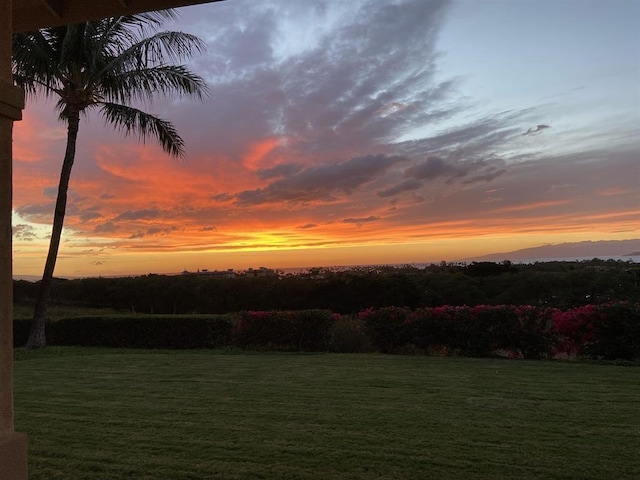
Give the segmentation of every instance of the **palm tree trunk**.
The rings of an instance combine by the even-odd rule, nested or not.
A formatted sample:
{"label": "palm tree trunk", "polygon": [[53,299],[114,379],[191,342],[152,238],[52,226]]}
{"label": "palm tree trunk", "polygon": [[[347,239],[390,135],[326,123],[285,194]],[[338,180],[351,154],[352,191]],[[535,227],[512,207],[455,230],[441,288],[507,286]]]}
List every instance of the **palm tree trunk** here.
{"label": "palm tree trunk", "polygon": [[60,243],[66,209],[68,187],[72,168],[74,162],[79,124],[79,112],[72,110],[67,113],[68,126],[66,150],[60,177],[58,192],[54,214],[53,225],[49,249],[36,303],[28,340],[26,348],[44,348],[46,344],[45,324],[46,320],[46,313],[52,281]]}

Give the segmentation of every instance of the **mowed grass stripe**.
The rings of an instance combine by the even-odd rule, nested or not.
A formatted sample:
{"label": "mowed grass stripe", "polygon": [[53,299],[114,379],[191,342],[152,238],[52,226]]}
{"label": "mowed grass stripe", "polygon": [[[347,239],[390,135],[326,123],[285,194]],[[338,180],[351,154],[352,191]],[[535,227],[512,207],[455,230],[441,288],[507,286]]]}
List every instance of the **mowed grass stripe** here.
{"label": "mowed grass stripe", "polygon": [[22,351],[15,364],[16,428],[30,434],[30,479],[42,479],[350,479],[516,479],[627,479],[640,478],[640,369],[590,364],[372,355],[226,355],[213,352],[146,352],[60,348],[31,357]]}

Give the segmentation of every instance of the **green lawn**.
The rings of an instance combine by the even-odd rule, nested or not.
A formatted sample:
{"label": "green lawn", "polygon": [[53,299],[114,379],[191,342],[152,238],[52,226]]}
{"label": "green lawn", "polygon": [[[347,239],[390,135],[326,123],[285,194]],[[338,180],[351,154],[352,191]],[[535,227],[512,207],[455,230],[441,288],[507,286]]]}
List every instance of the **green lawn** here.
{"label": "green lawn", "polygon": [[16,429],[30,435],[30,480],[94,480],[277,479],[640,479],[640,368],[574,363],[370,355],[222,354],[218,352],[135,351],[65,348],[50,348],[43,352],[16,351],[15,376]]}

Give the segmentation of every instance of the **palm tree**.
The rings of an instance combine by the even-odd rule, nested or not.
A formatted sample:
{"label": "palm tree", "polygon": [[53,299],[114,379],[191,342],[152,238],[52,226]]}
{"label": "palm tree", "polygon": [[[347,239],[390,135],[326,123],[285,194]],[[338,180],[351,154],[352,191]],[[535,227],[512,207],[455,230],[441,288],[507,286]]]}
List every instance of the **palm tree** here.
{"label": "palm tree", "polygon": [[70,176],[75,157],[80,115],[98,109],[107,124],[117,128],[125,134],[136,134],[142,142],[148,137],[154,137],[166,152],[174,156],[183,156],[184,143],[172,124],[130,105],[149,101],[157,94],[203,97],[207,91],[204,80],[182,65],[171,64],[203,50],[204,43],[195,36],[181,32],[157,31],[162,22],[176,16],[172,10],[164,11],[106,19],[61,27],[46,28],[35,32],[16,34],[13,38],[13,71],[15,84],[24,88],[28,98],[40,96],[56,98],[59,119],[67,124],[67,142],[60,178],[49,249],[33,317],[27,348],[40,348],[46,346],[45,327],[45,316],[64,220]]}

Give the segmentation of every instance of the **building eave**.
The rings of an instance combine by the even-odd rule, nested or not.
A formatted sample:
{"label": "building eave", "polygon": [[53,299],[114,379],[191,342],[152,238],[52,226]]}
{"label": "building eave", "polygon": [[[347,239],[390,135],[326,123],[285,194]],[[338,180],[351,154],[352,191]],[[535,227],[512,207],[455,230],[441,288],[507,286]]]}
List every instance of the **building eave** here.
{"label": "building eave", "polygon": [[13,32],[21,32],[35,30],[41,28],[76,23],[108,17],[133,14],[147,11],[174,8],[198,4],[217,2],[223,0],[101,0],[97,1],[81,0],[13,0]]}

